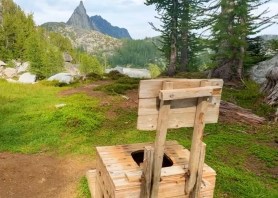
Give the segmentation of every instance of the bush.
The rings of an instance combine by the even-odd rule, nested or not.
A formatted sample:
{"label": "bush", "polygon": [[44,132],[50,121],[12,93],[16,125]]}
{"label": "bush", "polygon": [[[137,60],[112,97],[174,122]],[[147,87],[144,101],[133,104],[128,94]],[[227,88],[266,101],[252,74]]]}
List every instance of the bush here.
{"label": "bush", "polygon": [[126,77],[126,75],[120,73],[119,71],[115,70],[110,72],[106,75],[106,76],[111,79],[114,80],[118,80],[119,78]]}
{"label": "bush", "polygon": [[161,69],[155,64],[149,64],[149,70],[151,74],[151,77],[154,78],[158,77],[161,73]]}
{"label": "bush", "polygon": [[96,57],[88,55],[88,54],[83,53],[79,56],[81,57],[80,64],[80,71],[85,74],[94,73],[100,75],[102,75],[104,73],[104,69]]}
{"label": "bush", "polygon": [[41,81],[40,80],[40,84],[47,86],[60,87],[68,86],[68,84],[60,82],[56,80],[51,81],[45,80]]}
{"label": "bush", "polygon": [[91,81],[99,80],[103,79],[101,75],[91,72],[92,73],[88,73],[86,76],[86,80],[93,80]]}
{"label": "bush", "polygon": [[120,78],[115,82],[111,84],[100,86],[94,89],[95,90],[102,91],[110,95],[124,94],[129,90],[136,89],[138,88],[140,79],[133,78],[127,77],[124,77]]}

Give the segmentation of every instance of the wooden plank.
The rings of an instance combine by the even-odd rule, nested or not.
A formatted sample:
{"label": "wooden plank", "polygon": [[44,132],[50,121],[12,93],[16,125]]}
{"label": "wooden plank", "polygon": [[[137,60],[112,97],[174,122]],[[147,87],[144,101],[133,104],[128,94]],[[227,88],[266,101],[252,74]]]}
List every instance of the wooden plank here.
{"label": "wooden plank", "polygon": [[[153,176],[151,196],[153,198],[157,198],[158,196],[159,185],[161,172],[162,164],[164,153],[164,149],[165,145],[168,126],[168,116],[170,108],[171,102],[169,101],[161,101],[159,114],[158,119],[158,123],[155,142],[154,159]],[[171,82],[163,82],[163,90],[173,89],[173,83]]]}
{"label": "wooden plank", "polygon": [[208,102],[207,103],[208,98],[204,97],[203,98],[199,98],[198,101],[195,119],[194,128],[192,138],[192,142],[189,163],[188,171],[189,175],[189,179],[186,185],[185,189],[185,193],[190,194],[190,193],[193,189],[195,185],[197,176],[198,166],[200,158],[200,149],[202,141],[204,128],[205,126],[205,115],[207,110]]}
{"label": "wooden plank", "polygon": [[[189,99],[173,100],[171,104],[170,114],[180,113],[184,113],[185,114],[193,111],[195,114],[196,109],[197,99],[195,98],[187,98]],[[139,102],[138,114],[139,116],[150,115],[157,115],[159,111],[159,105],[160,101],[156,98],[151,98],[149,99],[140,99]],[[220,95],[216,95],[212,97],[208,108],[208,111],[212,111],[212,109],[216,109],[218,110],[220,106],[221,97]]]}
{"label": "wooden plank", "polygon": [[141,189],[141,193],[140,197],[143,198],[150,198],[151,193],[152,175],[153,167],[154,151],[153,147],[147,146],[144,151],[144,155],[143,170],[141,180],[142,187]]}
{"label": "wooden plank", "polygon": [[96,170],[89,170],[86,172],[86,176],[88,183],[89,188],[91,195],[91,197],[94,198],[97,196],[95,195],[96,189]]}
{"label": "wooden plank", "polygon": [[206,86],[218,86],[222,87],[223,85],[223,80],[219,79],[210,79],[206,80],[202,79],[173,79],[169,78],[167,79],[160,79],[146,80],[142,80],[140,81],[139,92],[139,98],[155,98],[159,96],[159,91],[162,90],[163,82],[164,81],[173,82],[173,89],[191,88],[198,87],[199,87],[201,81],[206,81],[205,87]]}
{"label": "wooden plank", "polygon": [[207,97],[217,95],[220,93],[222,88],[217,86],[208,86],[204,87],[200,87],[192,88],[181,89],[165,90],[161,90],[159,94],[159,99],[162,100],[175,100],[192,98]]}
{"label": "wooden plank", "polygon": [[203,170],[205,158],[206,146],[206,144],[202,142],[201,144],[200,155],[199,163],[198,168],[196,184],[193,190],[191,195],[189,196],[193,198],[198,198],[200,197],[201,187],[203,175]]}
{"label": "wooden plank", "polygon": [[[191,112],[187,111],[186,115],[183,113],[172,113],[170,109],[170,111],[168,119],[168,129],[172,129],[186,127],[193,127],[195,118],[196,110]],[[146,115],[142,116],[138,116],[137,125],[137,129],[142,130],[149,131],[156,130],[157,128],[157,123],[158,115]],[[208,111],[207,110],[207,115],[205,119],[205,123],[207,124],[216,123],[218,122],[219,114],[219,110],[217,109],[213,109],[213,108]]]}

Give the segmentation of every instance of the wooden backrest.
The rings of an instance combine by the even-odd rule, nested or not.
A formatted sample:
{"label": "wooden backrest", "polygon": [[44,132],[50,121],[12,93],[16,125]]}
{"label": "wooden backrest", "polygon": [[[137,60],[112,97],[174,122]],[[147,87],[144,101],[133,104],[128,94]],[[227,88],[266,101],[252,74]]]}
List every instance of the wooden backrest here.
{"label": "wooden backrest", "polygon": [[[217,123],[218,121],[222,87],[223,87],[223,80],[217,79],[155,79],[153,80],[143,80],[140,82],[139,93],[139,101],[138,112],[137,129],[142,130],[156,130],[157,128],[158,115],[159,111],[161,92],[163,84],[163,81],[173,82],[173,89],[182,89],[202,87],[208,87],[215,86],[219,87],[219,91],[213,92],[210,98],[210,102],[205,119],[206,123]],[[197,98],[188,98],[186,99],[171,100],[171,109],[168,118],[168,128],[194,127],[195,116],[196,110]]]}

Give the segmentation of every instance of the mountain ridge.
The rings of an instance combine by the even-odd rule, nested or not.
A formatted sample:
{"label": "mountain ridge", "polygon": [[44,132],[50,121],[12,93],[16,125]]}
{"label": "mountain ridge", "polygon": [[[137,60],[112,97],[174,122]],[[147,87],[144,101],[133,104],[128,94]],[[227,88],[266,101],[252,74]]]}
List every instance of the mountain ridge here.
{"label": "mountain ridge", "polygon": [[132,39],[127,29],[118,27],[119,26],[114,26],[109,22],[103,18],[99,15],[94,15],[96,16],[91,16],[90,19],[91,23],[96,25],[96,26],[101,33],[106,34],[115,38],[119,38],[119,39],[123,38]]}
{"label": "mountain ridge", "polygon": [[[127,29],[116,26],[114,26],[109,22],[100,16],[98,15],[92,16],[88,16],[86,9],[83,3],[83,1],[80,1],[79,5],[75,8],[72,14],[66,23],[63,24],[77,28],[88,30],[92,30],[97,31],[103,34],[119,39],[132,39]],[[47,26],[48,28],[55,29],[58,23],[60,25],[64,22],[60,23],[52,22],[49,22],[42,24],[42,26]],[[51,25],[55,26],[51,28]]]}

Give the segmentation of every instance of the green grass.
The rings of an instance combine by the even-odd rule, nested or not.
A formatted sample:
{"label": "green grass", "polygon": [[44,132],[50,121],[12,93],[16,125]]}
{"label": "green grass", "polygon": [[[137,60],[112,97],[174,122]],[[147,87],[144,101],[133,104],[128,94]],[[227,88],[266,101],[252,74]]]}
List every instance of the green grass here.
{"label": "green grass", "polygon": [[[69,88],[61,87],[55,87],[41,84],[29,85],[10,84],[0,80],[0,152],[4,151],[29,154],[43,152],[58,155],[95,155],[94,147],[99,146],[145,142],[154,142],[156,132],[136,131],[137,109],[132,107],[128,109],[116,106],[122,99],[117,96],[113,96],[114,100],[107,106],[100,106],[100,99],[90,97],[80,94],[69,96],[59,96],[59,92]],[[216,170],[217,174],[215,197],[271,198],[278,197],[278,183],[272,170],[278,165],[277,145],[274,140],[278,138],[278,124],[266,125],[258,127],[244,125],[219,123],[206,126],[204,140],[207,145],[206,156],[206,163]],[[250,85],[250,86],[240,90],[225,88],[223,95],[225,99],[256,111],[260,104],[262,96],[258,93],[258,89]],[[192,128],[170,130],[167,136],[167,140],[176,140],[186,148],[190,148],[191,142]],[[86,180],[84,176],[80,181],[77,192],[79,197],[90,197]],[[137,84],[121,77],[114,84],[117,88],[119,84]],[[105,116],[112,108],[116,115],[113,119]],[[65,107],[57,109],[55,105],[65,103]],[[107,87],[101,89],[108,91]],[[261,114],[265,111],[260,110]]]}
{"label": "green grass", "polygon": [[262,93],[260,93],[260,89],[259,85],[252,81],[246,81],[245,83],[245,87],[238,89],[236,89],[232,87],[225,87],[223,92],[222,99],[226,101],[234,103],[242,107],[250,109],[255,113],[258,115],[263,116],[269,118],[271,118],[274,113],[275,113],[276,109],[273,107],[271,107],[263,102],[264,97]]}
{"label": "green grass", "polygon": [[[78,154],[89,153],[90,149],[85,146],[90,144],[90,137],[100,128],[104,118],[104,114],[98,106],[99,101],[80,94],[66,97],[58,97],[58,92],[65,88],[60,88],[41,85],[31,85],[9,84],[0,80],[0,143],[0,152],[8,151],[24,153],[53,152],[60,154],[74,153]],[[56,104],[66,104],[66,106],[61,108],[55,108]]]}
{"label": "green grass", "polygon": [[78,185],[77,190],[77,197],[75,198],[91,198],[91,194],[89,189],[87,180],[85,176],[81,178]]}

